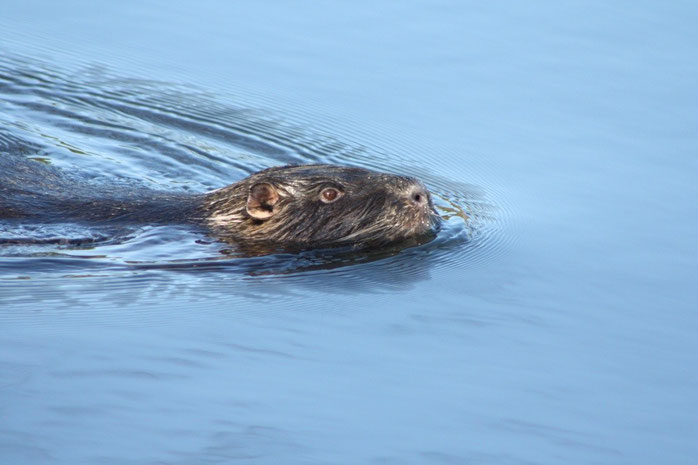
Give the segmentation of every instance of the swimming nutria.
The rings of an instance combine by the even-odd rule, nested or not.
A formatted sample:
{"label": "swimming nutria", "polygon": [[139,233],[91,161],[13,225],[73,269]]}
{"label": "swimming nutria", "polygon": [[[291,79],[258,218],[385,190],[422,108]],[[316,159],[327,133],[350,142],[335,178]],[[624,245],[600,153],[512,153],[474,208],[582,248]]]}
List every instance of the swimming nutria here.
{"label": "swimming nutria", "polygon": [[[263,170],[229,186],[203,194],[170,193],[147,189],[128,190],[76,185],[49,167],[25,159],[25,163],[0,163],[5,172],[0,175],[0,218],[36,218],[46,221],[82,220],[135,223],[195,223],[208,228],[217,237],[243,242],[262,242],[295,247],[328,247],[340,245],[373,246],[386,244],[433,233],[440,223],[429,193],[423,184],[413,178],[381,173],[353,167],[320,164],[276,167]],[[37,182],[36,168],[45,171]]]}

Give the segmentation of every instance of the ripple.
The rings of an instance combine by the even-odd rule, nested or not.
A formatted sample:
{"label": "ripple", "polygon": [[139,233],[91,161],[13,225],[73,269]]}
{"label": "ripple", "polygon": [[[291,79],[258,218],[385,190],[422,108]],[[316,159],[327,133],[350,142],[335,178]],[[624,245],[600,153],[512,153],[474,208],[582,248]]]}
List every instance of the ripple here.
{"label": "ripple", "polygon": [[[288,120],[270,111],[235,105],[215,95],[186,86],[117,77],[102,69],[91,68],[82,73],[67,73],[26,58],[4,55],[0,60],[0,93],[8,109],[1,117],[0,151],[37,159],[90,183],[111,182],[121,186],[144,185],[161,189],[199,192],[220,187],[265,167],[292,163],[337,163],[417,176],[429,186],[445,224],[433,241],[369,252],[333,250],[249,257],[208,238],[198,231],[180,227],[144,227],[118,231],[73,224],[31,224],[8,221],[0,222],[0,300],[17,305],[44,300],[69,302],[92,301],[127,290],[132,300],[159,299],[176,289],[186,289],[190,295],[230,292],[231,285],[238,296],[292,295],[302,289],[324,292],[376,292],[407,287],[429,278],[433,269],[464,269],[485,263],[510,248],[512,210],[496,186],[467,184],[435,173],[457,173],[460,178],[469,167],[428,164],[442,158],[406,137],[388,139],[380,127],[367,131],[343,124],[341,141],[332,122],[305,124],[311,118],[296,110]],[[31,299],[22,298],[31,289]],[[221,291],[221,280],[229,287]]]}

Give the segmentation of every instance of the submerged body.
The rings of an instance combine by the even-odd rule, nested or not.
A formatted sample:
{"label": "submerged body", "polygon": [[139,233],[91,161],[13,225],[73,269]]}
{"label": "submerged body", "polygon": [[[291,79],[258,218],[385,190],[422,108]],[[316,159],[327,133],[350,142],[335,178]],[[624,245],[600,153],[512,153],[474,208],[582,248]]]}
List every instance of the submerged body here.
{"label": "submerged body", "polygon": [[360,168],[332,165],[306,165],[275,167],[261,171],[227,187],[203,194],[172,193],[147,189],[120,189],[114,185],[107,189],[92,185],[80,185],[57,170],[27,159],[20,163],[6,164],[0,175],[0,218],[33,218],[44,221],[64,221],[69,220],[132,223],[185,223],[201,225],[219,239],[244,243],[265,243],[283,247],[305,248],[347,245],[358,246],[378,246],[433,234],[441,223],[424,184],[412,178],[376,172]]}

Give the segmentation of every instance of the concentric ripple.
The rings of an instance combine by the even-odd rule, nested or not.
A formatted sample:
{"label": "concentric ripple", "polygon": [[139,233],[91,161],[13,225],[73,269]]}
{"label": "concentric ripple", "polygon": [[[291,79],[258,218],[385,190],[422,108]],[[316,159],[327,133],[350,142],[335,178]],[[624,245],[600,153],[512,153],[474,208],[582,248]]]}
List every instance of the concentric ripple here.
{"label": "concentric ripple", "polygon": [[[69,73],[24,58],[4,56],[0,61],[0,94],[4,110],[0,115],[0,156],[19,155],[55,166],[65,173],[69,182],[92,184],[108,183],[118,189],[140,186],[179,191],[200,192],[227,185],[257,170],[274,165],[297,163],[340,163],[417,176],[429,186],[445,224],[434,241],[370,252],[322,251],[252,257],[206,236],[202,231],[172,226],[149,227],[115,230],[75,224],[41,224],[6,220],[0,223],[0,296],[9,300],[20,279],[36,282],[80,278],[87,282],[79,288],[101,287],[127,277],[132,290],[135,278],[145,295],[155,275],[158,282],[193,289],[225,276],[226,281],[262,284],[272,278],[277,294],[298,285],[337,290],[393,288],[428,278],[433,267],[469,267],[486,260],[506,248],[507,236],[502,230],[508,213],[499,201],[495,207],[491,191],[432,173],[449,171],[448,167],[430,168],[428,154],[416,154],[404,140],[390,140],[384,134],[364,136],[357,131],[344,141],[335,136],[329,123],[311,130],[300,118],[284,119],[273,111],[237,106],[229,99],[177,85],[115,77],[103,70],[88,69],[79,74]],[[57,287],[41,286],[48,300]],[[390,149],[380,148],[383,141]]]}

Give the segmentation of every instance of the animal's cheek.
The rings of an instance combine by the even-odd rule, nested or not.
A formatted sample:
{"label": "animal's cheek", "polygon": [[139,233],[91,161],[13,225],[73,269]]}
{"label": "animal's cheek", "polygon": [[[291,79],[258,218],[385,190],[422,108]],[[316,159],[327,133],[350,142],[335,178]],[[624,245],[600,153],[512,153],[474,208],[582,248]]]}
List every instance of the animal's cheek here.
{"label": "animal's cheek", "polygon": [[339,202],[336,204],[324,205],[318,209],[317,214],[318,218],[323,218],[329,221],[328,222],[337,224],[342,223],[352,223],[358,221],[360,217],[356,210],[348,205]]}
{"label": "animal's cheek", "polygon": [[289,219],[301,217],[306,218],[311,218],[316,216],[322,214],[323,208],[327,205],[321,205],[319,201],[293,201],[284,204],[281,210],[281,215],[279,215],[279,219]]}

